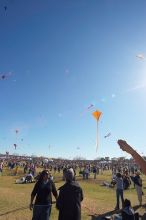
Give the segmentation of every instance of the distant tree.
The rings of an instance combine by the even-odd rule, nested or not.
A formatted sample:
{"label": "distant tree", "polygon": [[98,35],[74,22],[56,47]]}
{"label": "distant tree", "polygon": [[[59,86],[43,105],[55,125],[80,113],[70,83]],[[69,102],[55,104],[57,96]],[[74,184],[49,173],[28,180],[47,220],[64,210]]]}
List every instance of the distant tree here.
{"label": "distant tree", "polygon": [[72,159],[74,160],[86,160],[86,158],[79,156],[77,156]]}
{"label": "distant tree", "polygon": [[13,156],[19,156],[19,154],[17,153],[13,153]]}

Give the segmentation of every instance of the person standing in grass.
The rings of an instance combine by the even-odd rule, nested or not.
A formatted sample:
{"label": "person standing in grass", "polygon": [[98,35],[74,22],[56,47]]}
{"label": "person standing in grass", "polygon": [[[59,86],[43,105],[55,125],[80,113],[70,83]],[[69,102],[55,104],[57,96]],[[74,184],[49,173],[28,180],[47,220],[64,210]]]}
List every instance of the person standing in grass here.
{"label": "person standing in grass", "polygon": [[117,173],[115,180],[116,184],[116,197],[117,201],[115,209],[119,209],[119,200],[121,196],[122,208],[124,204],[123,191],[124,191],[123,180],[121,173]]}
{"label": "person standing in grass", "polygon": [[3,170],[3,163],[4,162],[0,161],[0,176],[2,174]]}
{"label": "person standing in grass", "polygon": [[[30,209],[31,211],[33,207],[33,215],[32,220],[49,220],[50,218],[51,209],[52,201],[52,193],[54,196],[56,200],[58,196],[57,191],[55,185],[53,181],[49,179],[49,172],[46,170],[44,170],[40,175],[39,180],[37,181],[31,194]],[[36,197],[34,205],[33,206],[33,201],[35,197]]]}
{"label": "person standing in grass", "polygon": [[137,171],[135,177],[133,177],[133,179],[135,186],[138,198],[139,202],[139,205],[142,205],[142,194],[143,196],[142,187],[142,180],[140,176],[141,172],[140,174],[140,171]]}
{"label": "person standing in grass", "polygon": [[17,163],[15,166],[14,174],[15,176],[19,173],[18,172],[19,167]]}
{"label": "person standing in grass", "polygon": [[81,188],[77,182],[73,180],[74,178],[74,172],[72,168],[67,170],[66,169],[65,176],[66,183],[62,186],[59,189],[60,192],[56,203],[56,207],[59,211],[59,215],[58,220],[81,220],[81,202],[83,199],[83,193]]}

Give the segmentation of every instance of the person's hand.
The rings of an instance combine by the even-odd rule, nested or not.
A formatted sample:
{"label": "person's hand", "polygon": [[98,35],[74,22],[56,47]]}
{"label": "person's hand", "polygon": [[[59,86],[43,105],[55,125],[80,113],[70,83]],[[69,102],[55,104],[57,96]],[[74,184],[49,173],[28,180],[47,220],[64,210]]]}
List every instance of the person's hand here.
{"label": "person's hand", "polygon": [[29,208],[31,211],[33,209],[33,205],[34,204],[30,203]]}
{"label": "person's hand", "polygon": [[132,147],[130,145],[129,146],[125,140],[118,140],[118,142],[117,142],[122,150],[127,152],[128,153],[132,155],[134,151]]}

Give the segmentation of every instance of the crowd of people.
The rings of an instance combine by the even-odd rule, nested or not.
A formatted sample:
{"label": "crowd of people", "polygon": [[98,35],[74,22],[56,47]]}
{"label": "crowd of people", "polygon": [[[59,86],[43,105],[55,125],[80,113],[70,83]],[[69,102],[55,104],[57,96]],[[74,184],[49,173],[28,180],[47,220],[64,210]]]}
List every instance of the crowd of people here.
{"label": "crowd of people", "polygon": [[[130,146],[123,140],[119,140],[118,143],[121,149],[131,154],[134,159],[135,159],[136,163],[126,163],[122,162],[118,163],[102,163],[95,161],[85,161],[57,160],[47,161],[41,160],[27,161],[23,161],[9,158],[0,161],[0,174],[2,174],[4,166],[7,166],[9,171],[12,175],[16,175],[19,173],[19,169],[23,170],[24,176],[16,183],[28,183],[35,182],[35,185],[31,194],[30,209],[33,209],[33,215],[32,220],[49,220],[51,212],[52,200],[52,193],[55,198],[56,202],[56,207],[59,211],[59,215],[58,220],[81,220],[81,202],[83,199],[83,190],[76,181],[77,171],[80,177],[81,176],[83,180],[87,180],[92,173],[93,179],[97,178],[98,174],[102,174],[106,170],[110,170],[112,174],[111,178],[111,182],[104,181],[102,185],[115,188],[116,194],[116,199],[115,210],[122,208],[122,213],[118,216],[123,220],[131,220],[138,219],[138,215],[134,213],[134,212],[131,206],[130,200],[124,198],[124,190],[128,190],[132,183],[137,193],[138,200],[141,207],[142,203],[142,197],[143,193],[142,188],[142,182],[141,173],[146,174],[146,161]],[[55,184],[53,180],[53,174],[55,175],[57,172],[62,174],[62,178],[65,182],[65,184],[59,188],[59,193],[57,192]],[[43,171],[37,175],[36,169],[40,167]],[[120,204],[120,199],[121,201],[121,207]]]}

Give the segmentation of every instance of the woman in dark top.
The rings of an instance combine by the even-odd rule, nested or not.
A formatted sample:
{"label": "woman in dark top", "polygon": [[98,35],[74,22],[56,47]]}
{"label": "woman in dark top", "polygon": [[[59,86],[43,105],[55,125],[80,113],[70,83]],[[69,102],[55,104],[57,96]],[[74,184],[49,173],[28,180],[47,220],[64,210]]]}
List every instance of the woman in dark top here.
{"label": "woman in dark top", "polygon": [[140,206],[141,204],[142,206],[142,197],[143,193],[142,188],[142,180],[140,176],[141,173],[139,172],[141,171],[137,171],[135,177],[131,176],[132,181],[134,182],[137,194]]}
{"label": "woman in dark top", "polygon": [[[31,194],[30,209],[31,211],[33,207],[33,215],[32,220],[49,220],[50,215],[51,211],[52,197],[52,192],[54,196],[57,200],[57,193],[55,185],[52,180],[49,179],[49,173],[47,170],[43,170],[41,174],[39,179],[35,185],[33,190]],[[33,201],[35,197],[36,197],[34,205],[33,206]]]}
{"label": "woman in dark top", "polygon": [[77,182],[73,181],[74,177],[74,172],[72,168],[70,169],[69,169],[65,172],[65,176],[66,182],[63,186],[59,188],[60,191],[59,196],[57,200],[56,206],[59,211],[59,215],[58,220],[81,220],[81,202],[83,199],[83,193],[81,188]]}

